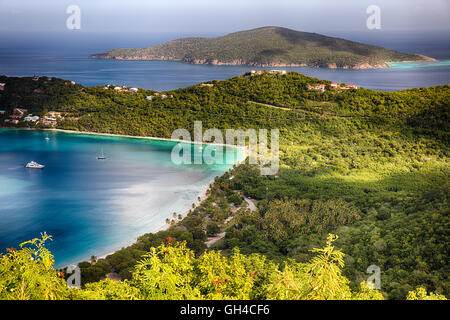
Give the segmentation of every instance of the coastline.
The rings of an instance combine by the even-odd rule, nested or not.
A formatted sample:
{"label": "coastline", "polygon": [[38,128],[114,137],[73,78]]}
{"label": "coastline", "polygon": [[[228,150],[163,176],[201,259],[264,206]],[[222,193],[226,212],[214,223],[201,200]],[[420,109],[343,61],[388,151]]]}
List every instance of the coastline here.
{"label": "coastline", "polygon": [[353,65],[347,65],[339,66],[335,63],[318,64],[318,63],[309,64],[305,63],[269,63],[265,64],[241,61],[233,62],[224,62],[216,60],[211,61],[203,59],[173,59],[169,58],[165,59],[150,57],[140,57],[134,56],[130,57],[122,56],[111,56],[100,54],[96,54],[89,56],[90,59],[132,61],[175,61],[188,64],[199,65],[230,66],[240,66],[251,67],[266,68],[289,67],[301,67],[320,68],[331,69],[354,70],[384,69],[391,68],[390,63],[412,63],[435,62],[440,60],[421,55],[424,59],[420,60],[390,61],[384,61],[376,63],[363,62]]}
{"label": "coastline", "polygon": [[[108,250],[108,252],[107,253],[103,253],[95,257],[98,259],[104,259],[108,256],[113,254],[118,251],[122,249],[130,246],[137,242],[139,237],[143,235],[144,234],[142,234],[132,240],[130,240],[116,249],[112,250],[114,251]],[[176,225],[184,219],[192,209],[193,208],[190,208],[181,213],[180,214],[182,218],[181,219],[177,219],[175,224],[173,225],[165,223],[165,224],[159,227],[154,231],[147,233],[151,233],[155,234],[161,231],[165,231],[169,229],[171,227]],[[204,186],[202,192],[196,197],[199,197],[200,197],[200,201],[198,201],[198,198],[195,199],[196,206],[199,206],[207,197],[207,193],[210,188],[211,184],[215,181],[214,180],[213,178],[209,183]]]}

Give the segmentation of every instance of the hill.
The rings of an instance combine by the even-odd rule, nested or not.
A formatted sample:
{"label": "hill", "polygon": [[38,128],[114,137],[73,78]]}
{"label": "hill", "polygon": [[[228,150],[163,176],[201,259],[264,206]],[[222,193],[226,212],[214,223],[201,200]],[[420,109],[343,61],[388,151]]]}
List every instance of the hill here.
{"label": "hill", "polygon": [[[174,129],[186,128],[192,131],[194,120],[201,120],[204,128],[280,129],[280,170],[277,177],[260,175],[259,168],[244,163],[215,181],[207,198],[186,217],[165,231],[141,236],[136,243],[96,262],[80,263],[84,281],[92,283],[113,270],[123,278],[131,279],[136,263],[153,247],[159,247],[169,236],[177,241],[186,241],[188,247],[198,256],[204,252],[208,235],[225,232],[225,237],[210,248],[227,255],[236,247],[245,255],[258,253],[277,263],[292,259],[300,263],[308,262],[312,258],[311,249],[323,246],[329,232],[339,235],[334,245],[345,253],[343,273],[350,281],[353,290],[362,279],[367,279],[366,268],[373,263],[382,269],[382,291],[386,298],[401,299],[418,286],[449,296],[450,287],[447,274],[449,267],[449,180],[450,168],[448,163],[450,86],[413,89],[395,92],[380,92],[362,88],[347,90],[331,88],[330,82],[291,72],[285,75],[276,74],[248,75],[160,93],[141,89],[136,93],[101,87],[85,87],[62,79],[0,77],[0,82],[7,83],[0,99],[0,110],[7,110],[0,119],[8,117],[14,107],[25,107],[34,114],[43,115],[50,111],[61,112],[63,118],[56,127],[63,129],[144,136],[170,137]],[[251,197],[258,210],[249,210],[243,197]],[[308,85],[326,84],[325,91],[308,90]],[[145,98],[150,95],[155,96],[151,101]]]}
{"label": "hill", "polygon": [[230,65],[270,66],[311,66],[318,67],[363,69],[388,67],[387,62],[414,61],[429,61],[434,59],[422,55],[403,53],[379,47],[313,33],[302,32],[280,27],[263,27],[257,29],[242,31],[215,38],[184,38],[171,41],[155,46],[137,49],[117,49],[91,56],[92,58],[130,60],[177,60],[190,63],[199,64]]}

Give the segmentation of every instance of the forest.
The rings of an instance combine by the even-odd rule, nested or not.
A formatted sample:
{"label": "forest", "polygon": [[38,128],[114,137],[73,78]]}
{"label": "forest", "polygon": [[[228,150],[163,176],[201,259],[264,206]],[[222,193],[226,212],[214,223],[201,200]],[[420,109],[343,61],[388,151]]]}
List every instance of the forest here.
{"label": "forest", "polygon": [[[183,243],[195,260],[215,252],[225,259],[233,259],[236,251],[247,258],[255,255],[279,266],[289,263],[309,264],[317,253],[310,250],[322,247],[331,233],[338,236],[332,245],[342,253],[342,277],[348,279],[348,288],[353,292],[360,290],[360,283],[368,277],[366,270],[370,264],[381,268],[381,293],[385,299],[405,299],[419,288],[448,297],[450,285],[447,274],[449,269],[449,166],[448,162],[450,89],[449,85],[392,92],[381,92],[365,89],[342,90],[331,88],[329,81],[312,78],[296,73],[283,75],[267,74],[256,76],[248,74],[223,81],[210,81],[211,86],[198,85],[162,93],[141,89],[136,93],[121,93],[101,87],[85,87],[65,80],[42,77],[38,79],[0,77],[0,82],[7,83],[0,99],[0,108],[7,111],[3,118],[8,117],[16,107],[26,108],[31,113],[44,116],[49,110],[63,113],[57,128],[81,131],[115,133],[142,136],[169,137],[173,130],[180,128],[192,130],[194,121],[203,121],[203,128],[280,129],[280,170],[276,176],[261,176],[258,166],[246,164],[238,165],[212,184],[207,198],[184,219],[175,223],[166,231],[141,236],[136,243],[103,259],[94,259],[80,263],[84,288],[101,285],[98,281],[111,271],[118,273],[124,281],[132,281],[141,260],[167,244],[167,239]],[[207,249],[207,236],[225,231],[225,237]],[[308,90],[308,85],[327,84],[324,92]],[[259,210],[251,211],[243,198],[252,198]],[[278,270],[297,270],[296,265]],[[109,280],[102,285],[117,286]],[[150,95],[157,96],[150,101],[145,98]],[[245,297],[254,298],[253,293]]]}

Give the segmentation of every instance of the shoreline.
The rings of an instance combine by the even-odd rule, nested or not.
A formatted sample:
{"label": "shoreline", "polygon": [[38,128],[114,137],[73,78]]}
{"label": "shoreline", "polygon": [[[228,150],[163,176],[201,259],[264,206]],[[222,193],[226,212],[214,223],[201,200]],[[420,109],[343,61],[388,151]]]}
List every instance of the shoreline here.
{"label": "shoreline", "polygon": [[[165,223],[165,224],[159,227],[154,231],[146,233],[156,234],[161,231],[165,231],[176,225],[180,222],[184,220],[192,209],[191,207],[180,214],[182,218],[180,219],[176,218],[176,221],[174,225]],[[108,256],[113,254],[122,249],[131,246],[137,242],[139,237],[145,234],[145,233],[138,236],[133,240],[128,241],[127,243],[112,251],[108,250],[109,252],[96,256],[97,260],[104,259]],[[203,187],[201,193],[197,197],[195,201],[196,207],[200,205],[207,197],[207,193],[211,185],[215,181],[212,179],[208,184]],[[200,197],[200,201],[198,201],[198,197]]]}
{"label": "shoreline", "polygon": [[171,61],[195,65],[233,66],[237,66],[261,68],[298,67],[320,68],[329,69],[356,70],[385,69],[391,68],[390,63],[411,63],[436,62],[440,60],[433,58],[424,56],[423,60],[388,61],[379,62],[374,64],[364,62],[354,65],[337,66],[336,63],[320,64],[294,63],[278,63],[268,64],[246,63],[220,62],[204,62],[200,60],[167,59],[149,59],[132,57],[112,56],[101,56],[101,54],[96,54],[89,56],[90,59],[107,60],[132,61]]}

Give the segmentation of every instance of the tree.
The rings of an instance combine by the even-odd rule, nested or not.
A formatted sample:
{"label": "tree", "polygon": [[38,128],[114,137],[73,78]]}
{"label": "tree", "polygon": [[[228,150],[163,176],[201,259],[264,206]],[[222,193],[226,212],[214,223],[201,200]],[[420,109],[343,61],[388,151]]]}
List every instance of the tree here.
{"label": "tree", "polygon": [[209,236],[213,236],[220,232],[220,228],[217,223],[213,222],[209,222],[207,225],[207,233]]}

